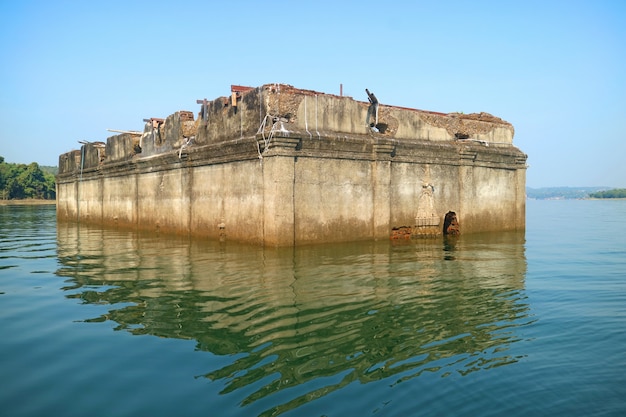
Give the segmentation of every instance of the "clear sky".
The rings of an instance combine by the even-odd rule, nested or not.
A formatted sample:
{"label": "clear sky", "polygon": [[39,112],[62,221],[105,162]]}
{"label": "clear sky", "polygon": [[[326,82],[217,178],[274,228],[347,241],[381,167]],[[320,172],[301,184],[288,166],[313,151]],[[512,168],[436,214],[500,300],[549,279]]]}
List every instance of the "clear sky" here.
{"label": "clear sky", "polygon": [[58,155],[79,147],[78,140],[103,141],[112,134],[105,129],[143,130],[142,118],[165,117],[179,110],[199,111],[196,99],[228,96],[231,84],[254,86],[277,82],[337,95],[342,83],[344,94],[366,102],[365,87],[374,92],[381,103],[444,112],[487,112],[511,122],[516,129],[514,144],[528,154],[527,186],[604,186],[626,188],[626,0],[428,1],[246,1],[68,1],[0,0],[0,155],[10,162],[58,166]]}

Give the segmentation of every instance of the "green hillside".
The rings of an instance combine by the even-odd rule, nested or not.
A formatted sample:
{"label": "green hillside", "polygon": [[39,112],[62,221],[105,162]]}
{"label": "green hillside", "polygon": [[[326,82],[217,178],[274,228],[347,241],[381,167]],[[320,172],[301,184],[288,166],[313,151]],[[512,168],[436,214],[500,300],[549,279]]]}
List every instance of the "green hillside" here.
{"label": "green hillside", "polygon": [[39,199],[52,200],[56,199],[55,171],[58,171],[56,167],[48,167],[42,168],[35,162],[28,164],[23,164],[9,163],[5,162],[4,157],[0,156],[0,199],[5,200],[30,199]]}

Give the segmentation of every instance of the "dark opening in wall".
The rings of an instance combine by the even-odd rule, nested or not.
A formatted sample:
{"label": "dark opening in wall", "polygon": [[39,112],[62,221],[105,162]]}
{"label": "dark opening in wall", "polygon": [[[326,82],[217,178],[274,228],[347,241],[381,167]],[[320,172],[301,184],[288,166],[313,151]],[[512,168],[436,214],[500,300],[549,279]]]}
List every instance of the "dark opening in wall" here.
{"label": "dark opening in wall", "polygon": [[445,216],[444,220],[443,231],[443,235],[460,235],[460,229],[457,217],[455,212],[449,211]]}

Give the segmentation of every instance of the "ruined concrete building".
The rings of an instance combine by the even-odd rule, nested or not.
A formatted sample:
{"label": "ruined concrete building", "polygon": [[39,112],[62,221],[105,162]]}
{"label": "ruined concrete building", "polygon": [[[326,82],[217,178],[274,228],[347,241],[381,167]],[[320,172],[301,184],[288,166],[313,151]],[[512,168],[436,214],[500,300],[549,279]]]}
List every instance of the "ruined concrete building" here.
{"label": "ruined concrete building", "polygon": [[513,145],[513,125],[489,114],[438,113],[381,104],[373,93],[367,91],[367,101],[295,88],[285,84],[268,84],[256,88],[231,86],[230,96],[198,101],[199,111],[196,117],[189,111],[179,111],[165,118],[146,118],[143,132],[121,132],[103,142],[84,143],[80,149],[60,155],[57,182],[57,211],[59,220],[83,222],[279,246],[309,243],[398,238],[492,231],[517,230],[525,228],[525,193],[526,155]]}

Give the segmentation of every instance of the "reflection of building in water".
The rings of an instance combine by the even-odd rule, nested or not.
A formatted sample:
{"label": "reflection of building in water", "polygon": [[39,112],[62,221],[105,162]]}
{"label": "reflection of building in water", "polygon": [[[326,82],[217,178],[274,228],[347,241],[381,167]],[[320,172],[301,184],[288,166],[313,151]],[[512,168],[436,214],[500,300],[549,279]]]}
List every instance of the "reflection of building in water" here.
{"label": "reflection of building in water", "polygon": [[[322,395],[356,379],[362,383],[401,374],[401,379],[418,377],[422,372],[465,373],[517,361],[506,353],[509,345],[519,340],[515,328],[530,321],[523,291],[526,268],[523,234],[462,235],[446,242],[440,239],[409,241],[402,245],[380,242],[289,248],[263,248],[176,239],[60,224],[58,230],[59,275],[69,277],[75,284],[66,288],[69,297],[79,297],[88,303],[109,303],[112,310],[93,321],[113,320],[131,333],[196,340],[199,349],[222,355],[242,354],[222,368],[210,371],[206,377],[225,381],[224,394],[260,381],[271,375],[278,375],[245,400],[249,403],[278,390],[292,387],[320,377],[344,375],[336,384],[308,394]],[[283,406],[288,409],[293,401],[304,401],[295,397]]]}

